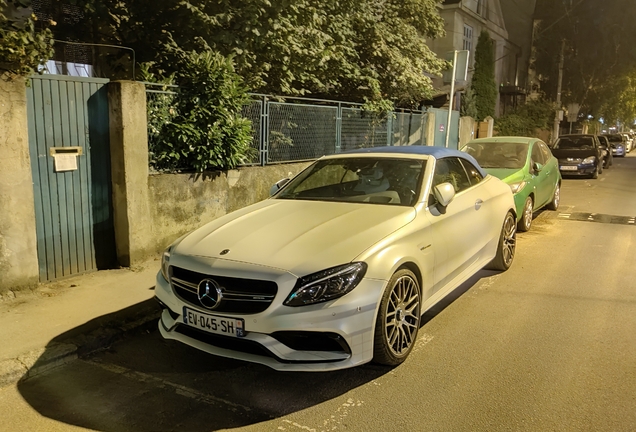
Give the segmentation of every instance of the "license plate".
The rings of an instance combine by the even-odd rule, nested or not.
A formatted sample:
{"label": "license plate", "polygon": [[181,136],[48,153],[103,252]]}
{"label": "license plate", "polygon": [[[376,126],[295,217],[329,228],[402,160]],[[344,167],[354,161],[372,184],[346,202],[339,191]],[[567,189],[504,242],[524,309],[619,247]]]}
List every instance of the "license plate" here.
{"label": "license plate", "polygon": [[576,166],[560,166],[560,170],[565,171],[577,171],[578,169],[578,167]]}
{"label": "license plate", "polygon": [[244,324],[244,320],[226,317],[211,315],[192,310],[184,306],[183,311],[183,323],[189,326],[191,326],[210,333],[237,337],[241,337],[245,336]]}

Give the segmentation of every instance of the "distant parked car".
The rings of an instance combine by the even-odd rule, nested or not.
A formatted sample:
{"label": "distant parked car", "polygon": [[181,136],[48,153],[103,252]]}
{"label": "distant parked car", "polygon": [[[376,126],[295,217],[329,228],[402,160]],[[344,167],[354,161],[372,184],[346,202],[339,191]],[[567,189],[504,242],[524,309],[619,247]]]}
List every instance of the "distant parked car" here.
{"label": "distant parked car", "polygon": [[632,138],[630,134],[626,133],[625,133],[620,134],[624,137],[625,137],[626,145],[626,149],[627,153],[631,152],[631,151],[634,147],[634,143]]}
{"label": "distant parked car", "polygon": [[623,135],[619,134],[609,134],[603,135],[609,141],[612,151],[613,156],[625,157],[627,150],[627,143],[626,139]]}
{"label": "distant parked car", "polygon": [[524,232],[530,229],[533,218],[533,212],[538,210],[545,206],[552,210],[557,210],[560,199],[560,191],[561,177],[557,160],[543,141],[535,138],[509,137],[497,137],[473,140],[461,149],[474,157],[487,172],[509,184],[514,195],[517,216],[518,230]]}
{"label": "distant parked car", "polygon": [[552,148],[553,155],[558,159],[560,171],[562,175],[574,175],[587,176],[595,180],[603,169],[603,162],[602,151],[597,136],[590,134],[580,134],[578,135],[564,135],[559,137]]}
{"label": "distant parked car", "polygon": [[283,371],[326,371],[347,368],[374,360],[379,364],[396,365],[404,361],[416,343],[422,314],[485,266],[503,271],[511,266],[516,251],[516,230],[514,201],[508,185],[483,171],[472,157],[456,150],[419,146],[366,149],[321,158],[292,179],[282,179],[271,188],[272,197],[217,219],[177,240],[164,252],[154,294],[164,308],[158,325],[163,338],[176,340],[211,354],[259,363]]}
{"label": "distant parked car", "polygon": [[606,136],[600,135],[602,136],[598,136],[599,143],[602,150],[603,158],[603,168],[608,169],[613,163],[613,158],[612,149],[609,141]]}

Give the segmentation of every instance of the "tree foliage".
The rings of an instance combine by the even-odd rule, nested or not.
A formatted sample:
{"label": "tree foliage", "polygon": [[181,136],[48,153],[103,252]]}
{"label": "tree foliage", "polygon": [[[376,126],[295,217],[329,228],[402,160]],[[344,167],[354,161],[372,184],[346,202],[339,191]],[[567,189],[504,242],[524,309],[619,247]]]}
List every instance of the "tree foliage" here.
{"label": "tree foliage", "polygon": [[163,171],[194,171],[199,172],[222,169],[231,169],[244,162],[252,156],[251,142],[252,138],[250,122],[241,115],[241,108],[249,100],[241,77],[235,73],[232,60],[210,50],[199,53],[195,52],[188,52],[175,48],[173,52],[178,70],[169,76],[162,78],[152,75],[147,64],[141,69],[144,79],[169,84],[176,83],[180,86],[177,94],[157,94],[148,105],[149,133],[151,164],[155,169]]}
{"label": "tree foliage", "polygon": [[497,88],[495,80],[495,62],[493,45],[489,34],[487,30],[483,30],[480,35],[478,41],[475,51],[475,70],[472,79],[471,89],[474,93],[477,117],[477,120],[482,121],[489,116],[494,117],[497,97]]}
{"label": "tree foliage", "polygon": [[167,73],[174,72],[174,55],[164,47],[172,41],[183,50],[200,52],[207,47],[225,56],[232,56],[238,73],[252,91],[286,95],[313,95],[361,101],[387,99],[402,105],[415,105],[431,96],[432,82],[424,72],[440,74],[445,65],[426,45],[426,39],[443,35],[443,22],[437,11],[439,0],[294,0],[164,0],[158,8],[154,0],[137,0],[126,2],[115,0],[88,0],[86,7],[87,19],[79,26],[64,29],[64,33],[73,34],[81,40],[90,35],[91,42],[122,44],[134,48],[140,61],[151,61]]}
{"label": "tree foliage", "polygon": [[53,51],[53,45],[52,32],[47,28],[36,30],[36,19],[30,9],[30,0],[0,0],[0,71],[6,71],[18,75],[27,76],[36,71],[38,67],[51,58]]}
{"label": "tree foliage", "polygon": [[565,41],[564,65],[562,97],[564,105],[572,102],[582,104],[582,113],[600,117],[616,117],[622,108],[608,103],[611,98],[616,102],[620,101],[625,78],[630,75],[636,65],[636,46],[633,42],[636,38],[636,11],[631,0],[614,0],[610,2],[598,0],[577,0],[569,1],[537,0],[536,10],[535,14],[539,24],[535,29],[535,61],[533,67],[543,93],[552,99],[556,98],[558,79],[558,68],[562,41]]}

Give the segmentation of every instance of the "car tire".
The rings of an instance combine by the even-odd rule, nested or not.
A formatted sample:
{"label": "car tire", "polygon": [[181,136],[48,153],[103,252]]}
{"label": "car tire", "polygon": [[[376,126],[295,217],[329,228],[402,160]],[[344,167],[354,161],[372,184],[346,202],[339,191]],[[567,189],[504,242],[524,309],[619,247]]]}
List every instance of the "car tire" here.
{"label": "car tire", "polygon": [[394,274],[389,281],[382,297],[376,322],[374,340],[374,352],[373,361],[382,365],[395,366],[401,364],[409,355],[415,344],[420,324],[421,314],[421,291],[417,277],[409,269],[401,269]]}
{"label": "car tire", "polygon": [[603,170],[604,168],[602,163],[600,163],[599,165],[598,163],[597,170],[598,168],[598,173],[599,175],[603,173]]}
{"label": "car tire", "polygon": [[599,173],[599,168],[597,164],[595,171],[590,175],[591,180],[592,179],[598,179]]}
{"label": "car tire", "polygon": [[546,206],[549,210],[555,211],[558,209],[560,201],[560,186],[561,185],[557,184],[552,199]]}
{"label": "car tire", "polygon": [[509,269],[513,262],[516,249],[516,223],[515,218],[512,212],[508,212],[504,221],[498,244],[496,256],[485,268],[489,270],[504,271]]}
{"label": "car tire", "polygon": [[528,196],[525,201],[524,206],[521,217],[517,225],[517,230],[521,232],[525,232],[529,231],[532,223],[533,209],[533,201],[532,197]]}

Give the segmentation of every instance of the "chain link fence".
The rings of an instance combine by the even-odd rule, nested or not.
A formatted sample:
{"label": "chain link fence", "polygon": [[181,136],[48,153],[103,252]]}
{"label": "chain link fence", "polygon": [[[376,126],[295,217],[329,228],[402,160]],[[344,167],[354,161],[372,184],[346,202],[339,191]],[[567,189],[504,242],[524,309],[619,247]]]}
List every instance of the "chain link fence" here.
{"label": "chain link fence", "polygon": [[[363,148],[389,146],[427,145],[425,127],[427,120],[427,113],[422,111],[403,111],[378,114],[363,110],[361,104],[302,98],[274,98],[269,96],[253,94],[251,103],[244,106],[241,114],[251,122],[253,156],[243,165],[261,165],[310,160],[326,155]],[[146,83],[146,88],[148,115],[148,134],[151,163],[153,145],[156,141],[162,122],[170,121],[172,105],[178,94],[176,86],[169,86]]]}

